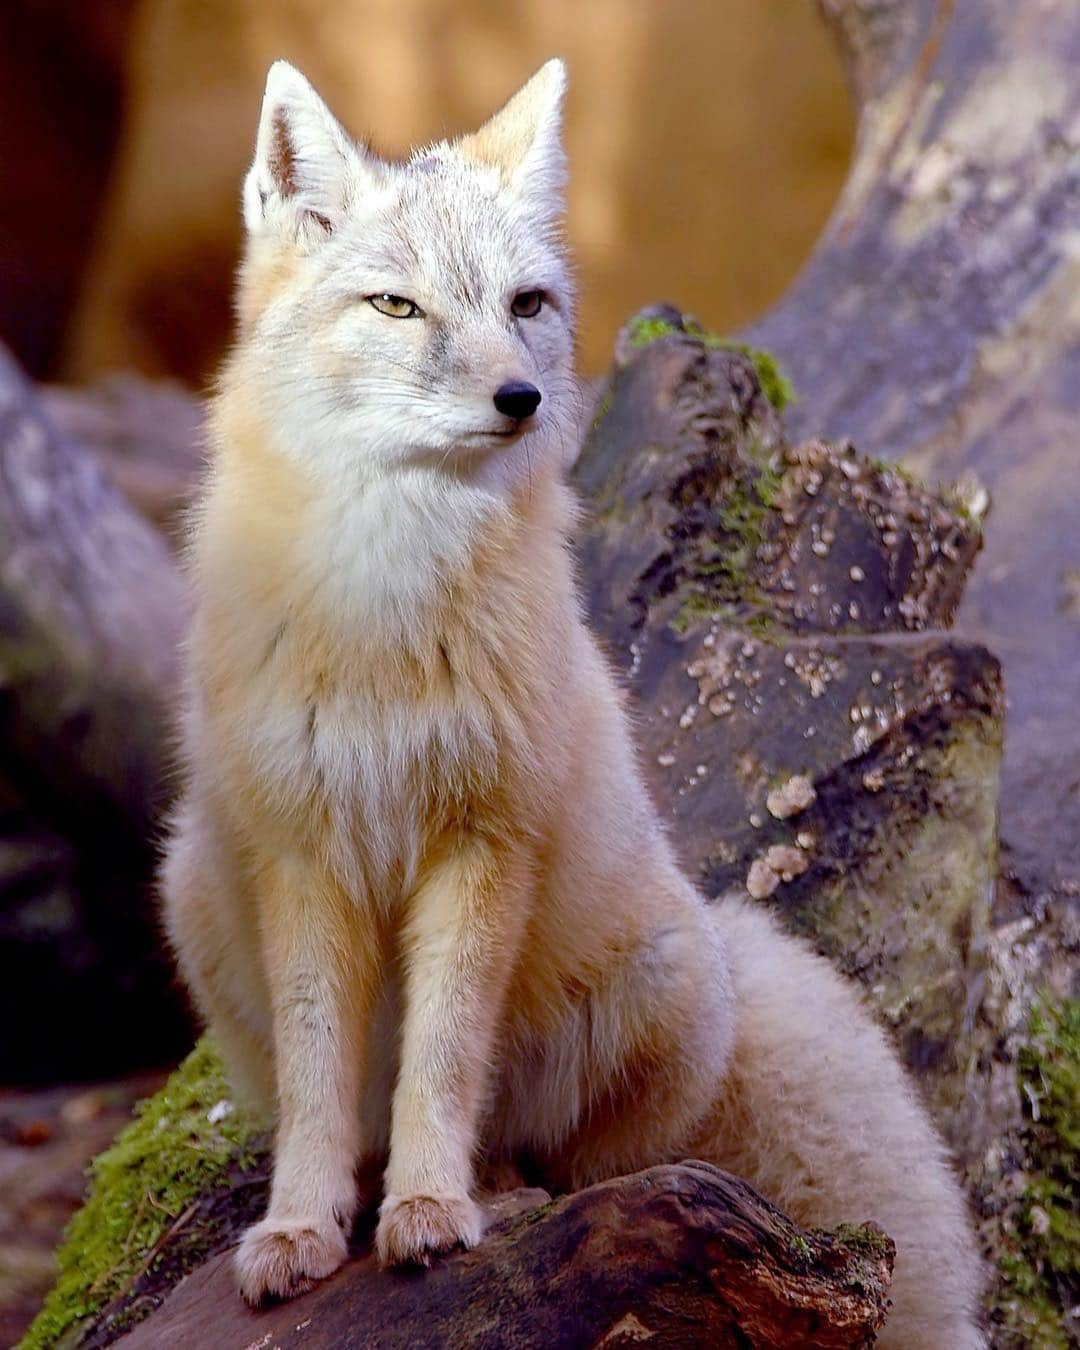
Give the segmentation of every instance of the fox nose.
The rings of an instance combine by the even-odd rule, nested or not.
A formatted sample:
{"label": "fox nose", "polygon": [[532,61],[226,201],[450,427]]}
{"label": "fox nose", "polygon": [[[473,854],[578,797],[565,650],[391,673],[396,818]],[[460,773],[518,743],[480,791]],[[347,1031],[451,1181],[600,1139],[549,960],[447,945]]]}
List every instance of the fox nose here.
{"label": "fox nose", "polygon": [[522,381],[509,381],[500,386],[493,396],[494,405],[499,412],[520,421],[531,415],[539,405],[542,397],[540,391],[530,383]]}

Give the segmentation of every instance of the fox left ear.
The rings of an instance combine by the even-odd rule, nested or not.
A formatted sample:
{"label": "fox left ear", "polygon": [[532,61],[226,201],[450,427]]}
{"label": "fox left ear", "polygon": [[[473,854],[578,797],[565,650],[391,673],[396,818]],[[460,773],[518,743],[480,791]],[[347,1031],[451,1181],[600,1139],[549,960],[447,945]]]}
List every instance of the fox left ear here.
{"label": "fox left ear", "polygon": [[562,190],[566,175],[565,157],[561,136],[561,111],[567,80],[565,64],[560,60],[552,58],[497,113],[476,132],[460,140],[460,148],[473,159],[497,169],[511,190],[542,210],[561,210]]}
{"label": "fox left ear", "polygon": [[304,76],[288,62],[278,60],[269,69],[261,113],[254,158],[244,185],[243,211],[249,235],[275,234],[311,244],[332,231],[368,168],[364,157]]}

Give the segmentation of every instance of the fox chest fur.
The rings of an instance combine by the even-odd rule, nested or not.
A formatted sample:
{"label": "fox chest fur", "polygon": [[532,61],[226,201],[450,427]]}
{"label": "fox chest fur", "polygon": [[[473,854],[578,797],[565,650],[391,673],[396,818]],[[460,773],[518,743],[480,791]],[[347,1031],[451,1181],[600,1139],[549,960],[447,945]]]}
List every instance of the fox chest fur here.
{"label": "fox chest fur", "polygon": [[[337,881],[382,899],[409,889],[427,853],[449,830],[505,831],[508,802],[549,794],[559,767],[551,762],[550,689],[522,684],[524,644],[544,643],[542,667],[554,680],[564,659],[557,637],[543,629],[545,566],[527,577],[507,565],[509,537],[530,528],[529,510],[558,510],[555,501],[476,520],[470,534],[454,539],[432,529],[423,549],[426,516],[408,496],[329,512],[317,536],[322,565],[311,565],[311,519],[291,539],[280,518],[274,522],[275,550],[261,548],[257,522],[241,535],[231,530],[227,557],[221,557],[215,517],[239,488],[227,480],[217,483],[203,527],[201,573],[227,567],[231,586],[214,588],[201,608],[194,647],[199,663],[191,720],[218,747],[219,799],[257,852],[261,834],[325,861]],[[377,567],[381,585],[370,585],[365,573]],[[565,559],[548,558],[548,566],[566,567]],[[404,556],[392,557],[397,534]]]}

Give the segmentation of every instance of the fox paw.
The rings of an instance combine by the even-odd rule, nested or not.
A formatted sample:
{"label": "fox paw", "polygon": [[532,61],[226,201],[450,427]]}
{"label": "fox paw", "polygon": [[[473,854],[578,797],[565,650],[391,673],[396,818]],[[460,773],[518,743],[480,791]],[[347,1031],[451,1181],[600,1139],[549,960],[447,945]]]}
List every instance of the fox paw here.
{"label": "fox paw", "polygon": [[252,1306],[295,1297],[311,1289],[317,1282],[333,1273],[345,1260],[347,1249],[346,1238],[336,1223],[320,1223],[307,1220],[286,1220],[267,1218],[247,1230],[236,1253],[235,1262],[242,1297]]}
{"label": "fox paw", "polygon": [[482,1212],[467,1194],[436,1196],[386,1196],[382,1205],[376,1237],[376,1251],[382,1265],[410,1263],[428,1266],[432,1256],[448,1251],[457,1246],[471,1248],[479,1242],[483,1231]]}

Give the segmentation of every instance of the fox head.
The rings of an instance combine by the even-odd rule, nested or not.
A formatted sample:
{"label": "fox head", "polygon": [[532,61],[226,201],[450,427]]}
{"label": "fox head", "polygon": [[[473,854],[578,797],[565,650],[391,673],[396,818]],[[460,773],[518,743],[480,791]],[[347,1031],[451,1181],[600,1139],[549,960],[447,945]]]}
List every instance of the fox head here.
{"label": "fox head", "polygon": [[247,243],[240,293],[241,336],[236,377],[272,420],[284,447],[314,471],[367,473],[402,468],[502,481],[546,452],[555,456],[569,442],[577,418],[572,371],[574,298],[560,239],[564,167],[559,118],[566,77],[562,63],[552,59],[477,133],[419,150],[403,163],[386,162],[352,141],[302,74],[283,61],[269,71],[254,157],[242,194]]}

